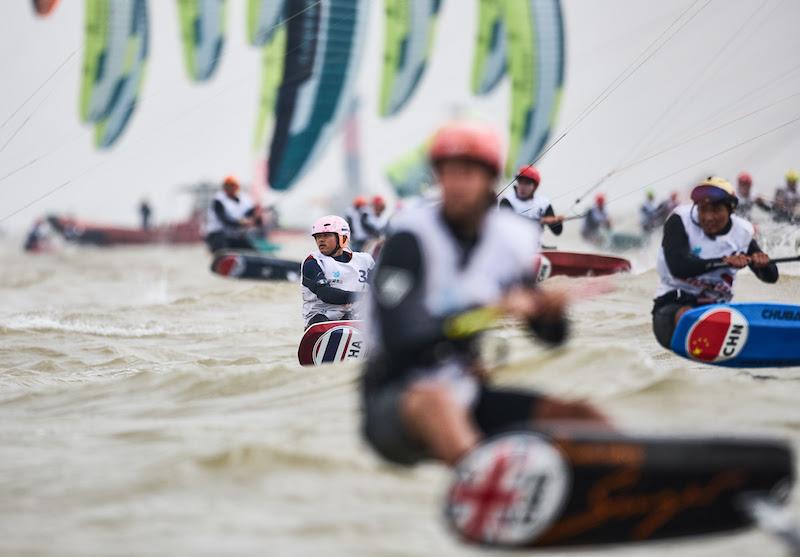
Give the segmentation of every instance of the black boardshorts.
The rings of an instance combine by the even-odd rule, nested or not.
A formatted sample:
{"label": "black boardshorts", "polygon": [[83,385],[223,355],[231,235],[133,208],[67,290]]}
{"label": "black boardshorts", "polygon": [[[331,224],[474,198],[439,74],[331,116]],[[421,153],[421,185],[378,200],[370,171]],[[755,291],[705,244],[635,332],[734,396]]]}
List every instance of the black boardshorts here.
{"label": "black boardshorts", "polygon": [[[404,424],[401,411],[401,402],[408,383],[394,382],[369,391],[364,395],[364,408],[362,430],[364,437],[376,452],[389,461],[403,465],[410,466],[433,458],[426,448],[418,441],[411,437]],[[471,414],[475,423],[484,436],[490,436],[522,423],[531,423],[537,402],[543,397],[535,392],[503,388],[497,389],[482,386],[476,400],[471,409]]]}
{"label": "black boardshorts", "polygon": [[675,290],[667,293],[655,299],[652,314],[652,324],[654,335],[661,346],[667,349],[671,349],[671,342],[676,326],[675,317],[680,309],[687,306],[692,307],[697,307],[702,305],[696,297],[681,291]]}

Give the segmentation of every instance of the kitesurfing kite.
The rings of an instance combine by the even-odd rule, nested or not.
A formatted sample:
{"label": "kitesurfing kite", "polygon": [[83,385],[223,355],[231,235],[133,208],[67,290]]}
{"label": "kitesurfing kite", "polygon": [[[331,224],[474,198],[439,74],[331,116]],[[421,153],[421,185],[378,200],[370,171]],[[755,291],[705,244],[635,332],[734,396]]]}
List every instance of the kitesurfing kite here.
{"label": "kitesurfing kite", "polygon": [[225,0],[178,0],[178,5],[185,65],[191,79],[195,81],[206,81],[212,76],[218,66],[221,57],[225,39],[226,5]]}
{"label": "kitesurfing kite", "polygon": [[143,81],[148,52],[149,33],[146,0],[86,0],[86,34],[80,104],[81,120],[94,125],[96,146],[102,148],[110,147],[121,135],[134,112]]}

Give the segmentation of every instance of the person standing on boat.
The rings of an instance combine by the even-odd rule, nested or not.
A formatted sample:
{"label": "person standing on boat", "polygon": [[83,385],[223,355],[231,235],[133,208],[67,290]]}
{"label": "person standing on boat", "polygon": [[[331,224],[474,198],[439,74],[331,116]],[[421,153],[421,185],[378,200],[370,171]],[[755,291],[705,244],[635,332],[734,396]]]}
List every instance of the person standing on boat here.
{"label": "person standing on boat", "polygon": [[143,230],[149,230],[151,223],[152,210],[150,205],[146,199],[144,199],[140,202],[139,211],[141,219],[141,226]]}
{"label": "person standing on boat", "polygon": [[611,222],[606,211],[605,204],[605,196],[599,193],[595,198],[595,205],[585,214],[583,224],[581,231],[581,236],[586,240],[598,244],[602,243],[603,239],[602,230],[611,231]]}
{"label": "person standing on boat", "polygon": [[309,254],[303,262],[301,271],[302,279],[303,315],[306,327],[316,323],[334,320],[359,319],[359,301],[369,287],[369,275],[374,265],[373,257],[366,253],[351,251],[349,247],[350,227],[343,218],[333,215],[328,215],[317,220],[312,227],[311,234],[318,248]]}
{"label": "person standing on boat", "polygon": [[460,121],[448,123],[435,134],[428,155],[441,187],[442,205],[406,209],[392,220],[392,228],[375,271],[370,299],[370,349],[360,384],[364,410],[362,431],[368,443],[382,457],[397,464],[412,465],[431,458],[453,465],[485,437],[514,425],[552,419],[583,420],[604,423],[604,418],[589,405],[560,401],[529,390],[489,387],[477,347],[481,315],[499,313],[526,320],[529,329],[550,345],[561,344],[568,335],[565,293],[545,292],[535,286],[535,260],[539,250],[538,226],[507,211],[493,211],[496,182],[503,164],[501,139],[495,128],[480,122]]}
{"label": "person standing on boat", "polygon": [[646,191],[646,198],[644,202],[640,207],[640,225],[644,234],[649,234],[658,226],[659,208],[655,201],[655,193],[651,190]]}
{"label": "person standing on boat", "polygon": [[[691,308],[710,304],[730,302],[732,298],[737,270],[748,266],[761,281],[768,283],[776,283],[779,277],[778,268],[761,249],[754,238],[754,227],[750,222],[734,214],[737,209],[738,199],[731,184],[723,178],[712,176],[694,188],[691,194],[692,204],[680,205],[665,223],[662,243],[658,253],[656,269],[661,279],[652,310],[652,327],[657,340],[664,348],[670,348],[672,336],[681,316]],[[729,266],[719,268],[715,266],[721,260]]]}
{"label": "person standing on boat", "polygon": [[527,165],[519,168],[515,181],[513,192],[506,193],[499,202],[499,207],[512,210],[519,214],[532,220],[538,224],[540,238],[544,227],[548,226],[551,232],[558,237],[563,231],[564,216],[556,215],[548,198],[537,191],[542,178],[537,168],[531,165]]}
{"label": "person standing on boat", "polygon": [[796,214],[797,207],[800,206],[800,192],[798,192],[797,184],[799,176],[797,170],[789,170],[785,176],[786,182],[785,187],[776,190],[772,208],[773,218],[779,222],[796,222],[800,221],[800,216]]}
{"label": "person standing on boat", "polygon": [[255,206],[249,196],[242,192],[237,178],[229,175],[223,181],[222,190],[215,195],[207,212],[205,241],[209,248],[213,252],[223,249],[241,249],[252,250],[256,248],[247,234],[259,225],[259,221]]}
{"label": "person standing on boat", "polygon": [[350,244],[353,250],[358,251],[362,249],[364,244],[369,238],[364,223],[366,217],[367,201],[365,197],[358,196],[353,199],[352,205],[345,212],[345,219],[348,225],[352,235],[350,239]]}

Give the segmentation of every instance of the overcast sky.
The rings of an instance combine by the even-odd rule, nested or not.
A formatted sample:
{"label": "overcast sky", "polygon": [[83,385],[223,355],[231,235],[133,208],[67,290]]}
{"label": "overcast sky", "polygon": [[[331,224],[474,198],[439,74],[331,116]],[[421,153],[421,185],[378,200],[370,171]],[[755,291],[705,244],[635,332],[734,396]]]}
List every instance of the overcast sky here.
{"label": "overcast sky", "polygon": [[[699,175],[714,172],[732,179],[741,168],[753,173],[757,192],[771,193],[789,167],[800,167],[800,22],[800,2],[793,0],[563,0],[567,55],[565,91],[554,137],[568,133],[540,163],[544,188],[558,210],[566,210],[577,195],[609,173],[653,154],[658,155],[614,174],[601,188],[610,200],[611,214],[630,213],[650,184],[660,195],[689,186]],[[0,77],[0,175],[0,229],[25,229],[35,217],[47,212],[66,212],[89,219],[133,224],[137,220],[136,205],[143,196],[152,200],[158,221],[184,217],[190,200],[178,191],[182,185],[235,173],[247,181],[252,177],[257,159],[252,140],[260,87],[260,52],[246,43],[245,0],[229,0],[228,32],[222,59],[214,79],[204,84],[190,84],[183,67],[176,2],[150,1],[151,49],[141,101],[125,134],[110,151],[96,151],[92,145],[92,130],[79,122],[78,109],[82,57],[84,2],[67,0],[49,18],[35,18],[28,2],[2,2],[0,15]],[[362,140],[364,144],[364,182],[373,193],[389,193],[383,169],[425,139],[454,109],[476,109],[504,126],[508,114],[509,88],[505,82],[488,99],[471,98],[469,84],[477,7],[468,0],[444,0],[435,37],[431,62],[413,98],[398,116],[386,120],[377,117],[383,38],[383,6],[374,0],[357,86],[362,102]],[[342,142],[338,137],[311,171],[281,203],[288,221],[303,223],[326,211],[344,185]],[[599,104],[592,104],[622,74],[645,56],[654,40],[662,46]],[[53,190],[48,196],[10,218],[5,217]],[[61,63],[64,68],[34,94]]]}

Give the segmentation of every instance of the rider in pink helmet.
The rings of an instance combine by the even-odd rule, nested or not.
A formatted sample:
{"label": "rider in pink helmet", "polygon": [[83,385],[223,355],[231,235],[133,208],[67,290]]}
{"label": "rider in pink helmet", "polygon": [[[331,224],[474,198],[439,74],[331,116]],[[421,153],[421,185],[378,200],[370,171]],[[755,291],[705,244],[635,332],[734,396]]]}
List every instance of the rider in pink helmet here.
{"label": "rider in pink helmet", "polygon": [[335,215],[327,215],[316,220],[310,229],[317,248],[308,255],[302,265],[303,316],[307,327],[316,323],[327,321],[357,319],[359,315],[359,300],[368,287],[368,276],[375,262],[369,254],[352,251],[349,247],[351,231],[346,219]]}
{"label": "rider in pink helmet", "polygon": [[318,235],[328,233],[337,234],[338,241],[334,251],[341,249],[347,249],[350,235],[350,228],[346,220],[341,217],[334,215],[327,215],[316,220],[312,226],[311,234],[316,240]]}

